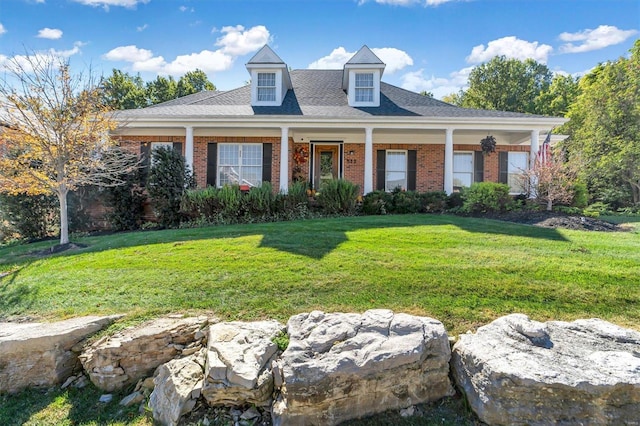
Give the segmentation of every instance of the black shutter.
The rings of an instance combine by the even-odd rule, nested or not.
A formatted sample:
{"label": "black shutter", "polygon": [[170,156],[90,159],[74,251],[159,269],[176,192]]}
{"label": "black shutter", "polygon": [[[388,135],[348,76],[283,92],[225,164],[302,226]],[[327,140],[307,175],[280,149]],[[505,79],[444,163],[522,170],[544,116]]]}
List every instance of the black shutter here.
{"label": "black shutter", "polygon": [[481,151],[474,151],[474,177],[473,182],[483,182],[484,178],[484,153]]}
{"label": "black shutter", "polygon": [[151,157],[151,142],[142,142],[140,148],[141,166],[140,170],[140,174],[141,184],[145,186],[147,178],[148,175]]}
{"label": "black shutter", "polygon": [[386,164],[386,150],[377,150],[376,183],[376,190],[385,190],[385,178],[386,172],[385,168]]}
{"label": "black shutter", "polygon": [[217,143],[208,143],[207,148],[207,165],[206,178],[207,186],[211,186],[215,187],[217,179]]}
{"label": "black shutter", "polygon": [[182,145],[184,145],[180,142],[173,142],[173,150],[178,152],[179,153],[184,156],[182,153]]}
{"label": "black shutter", "polygon": [[508,182],[508,152],[499,152],[499,183],[502,183],[507,184]]}
{"label": "black shutter", "polygon": [[407,169],[407,191],[416,191],[416,182],[417,150],[408,150]]}
{"label": "black shutter", "polygon": [[[271,182],[272,178],[272,155],[273,143],[263,143],[262,162],[262,182]],[[289,159],[284,159],[285,162]],[[283,159],[280,160],[283,161]]]}

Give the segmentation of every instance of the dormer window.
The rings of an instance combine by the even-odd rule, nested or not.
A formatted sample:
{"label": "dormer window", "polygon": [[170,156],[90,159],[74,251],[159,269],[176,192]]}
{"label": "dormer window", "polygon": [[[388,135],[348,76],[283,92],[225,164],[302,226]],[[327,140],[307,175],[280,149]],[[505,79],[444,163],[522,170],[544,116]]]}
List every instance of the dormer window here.
{"label": "dormer window", "polygon": [[374,80],[373,73],[355,73],[355,102],[374,102]]}
{"label": "dormer window", "polygon": [[258,76],[257,87],[257,98],[258,102],[276,102],[276,73],[268,73],[260,72],[256,75]]}

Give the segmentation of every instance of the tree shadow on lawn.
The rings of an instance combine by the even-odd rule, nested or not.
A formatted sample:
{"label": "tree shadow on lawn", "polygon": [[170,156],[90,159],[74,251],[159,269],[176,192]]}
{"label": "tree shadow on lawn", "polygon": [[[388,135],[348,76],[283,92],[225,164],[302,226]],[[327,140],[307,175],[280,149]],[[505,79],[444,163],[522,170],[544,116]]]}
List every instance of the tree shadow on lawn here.
{"label": "tree shadow on lawn", "polygon": [[[23,311],[28,309],[32,304],[36,291],[24,284],[15,285],[15,281],[22,268],[28,267],[31,262],[28,262],[18,269],[0,276],[0,321],[13,320],[17,319],[11,317],[11,312],[16,310],[17,306]],[[19,320],[29,320],[32,318],[16,318]]]}

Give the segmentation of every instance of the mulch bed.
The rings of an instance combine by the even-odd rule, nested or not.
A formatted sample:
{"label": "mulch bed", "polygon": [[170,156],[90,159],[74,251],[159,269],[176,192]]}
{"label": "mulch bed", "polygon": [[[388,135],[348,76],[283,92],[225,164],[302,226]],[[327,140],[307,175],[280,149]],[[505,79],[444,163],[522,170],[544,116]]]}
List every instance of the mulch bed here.
{"label": "mulch bed", "polygon": [[557,212],[539,211],[515,211],[499,214],[492,214],[481,216],[493,219],[550,228],[556,228],[605,232],[617,232],[628,231],[629,229],[612,223],[597,219],[581,216],[573,216]]}

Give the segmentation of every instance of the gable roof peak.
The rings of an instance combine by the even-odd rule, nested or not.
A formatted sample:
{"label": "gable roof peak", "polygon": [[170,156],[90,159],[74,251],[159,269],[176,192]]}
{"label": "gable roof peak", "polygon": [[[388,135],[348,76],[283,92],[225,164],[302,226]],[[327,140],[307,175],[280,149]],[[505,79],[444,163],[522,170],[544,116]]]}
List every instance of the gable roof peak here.
{"label": "gable roof peak", "polygon": [[367,45],[363,45],[354,55],[354,56],[347,61],[345,65],[366,64],[375,65],[385,65],[380,59]]}
{"label": "gable roof peak", "polygon": [[280,64],[286,66],[284,62],[266,43],[249,61],[246,65],[271,64]]}

